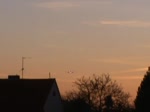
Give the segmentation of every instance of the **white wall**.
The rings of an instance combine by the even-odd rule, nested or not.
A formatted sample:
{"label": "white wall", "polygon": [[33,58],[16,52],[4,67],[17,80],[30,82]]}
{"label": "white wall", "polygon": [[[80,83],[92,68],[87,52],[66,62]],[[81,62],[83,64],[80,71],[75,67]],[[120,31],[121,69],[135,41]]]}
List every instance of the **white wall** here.
{"label": "white wall", "polygon": [[[53,85],[49,93],[49,95],[47,99],[44,107],[44,111],[47,112],[63,112],[62,104],[60,94],[56,83],[53,83]],[[55,91],[55,97],[54,95],[53,91],[54,93]]]}

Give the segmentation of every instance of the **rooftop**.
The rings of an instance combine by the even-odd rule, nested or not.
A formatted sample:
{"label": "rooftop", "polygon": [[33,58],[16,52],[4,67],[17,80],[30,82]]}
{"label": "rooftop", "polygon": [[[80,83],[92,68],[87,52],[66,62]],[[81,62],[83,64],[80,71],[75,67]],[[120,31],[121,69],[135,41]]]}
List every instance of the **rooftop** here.
{"label": "rooftop", "polygon": [[13,77],[9,77],[9,79],[0,79],[0,106],[1,106],[0,110],[3,110],[4,108],[5,112],[10,111],[13,109],[16,112],[35,112],[43,112],[43,106],[47,98],[52,86],[56,81],[55,79],[20,79]]}

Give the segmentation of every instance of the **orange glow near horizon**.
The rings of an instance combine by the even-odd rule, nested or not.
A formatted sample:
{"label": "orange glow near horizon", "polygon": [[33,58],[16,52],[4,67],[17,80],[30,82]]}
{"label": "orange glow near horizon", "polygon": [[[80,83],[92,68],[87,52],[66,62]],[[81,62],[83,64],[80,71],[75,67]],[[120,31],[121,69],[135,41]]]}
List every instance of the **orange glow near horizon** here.
{"label": "orange glow near horizon", "polygon": [[[112,0],[105,1],[101,0],[57,0],[53,1],[41,0],[43,1],[29,0],[20,1],[18,0],[0,0],[0,12],[1,16],[0,23],[0,49],[1,53],[0,62],[0,78],[5,78],[9,75],[17,74],[21,75],[21,57],[31,57],[33,58],[24,61],[24,78],[49,78],[49,72],[51,72],[51,77],[56,78],[61,92],[63,94],[73,88],[72,83],[83,75],[88,77],[93,74],[100,75],[103,73],[109,73],[112,79],[116,81],[123,86],[124,90],[130,93],[133,99],[134,99],[138,87],[150,63],[150,51],[149,53],[150,45],[150,28],[149,1],[145,0],[124,0],[126,1]],[[74,71],[71,74],[67,71]]]}

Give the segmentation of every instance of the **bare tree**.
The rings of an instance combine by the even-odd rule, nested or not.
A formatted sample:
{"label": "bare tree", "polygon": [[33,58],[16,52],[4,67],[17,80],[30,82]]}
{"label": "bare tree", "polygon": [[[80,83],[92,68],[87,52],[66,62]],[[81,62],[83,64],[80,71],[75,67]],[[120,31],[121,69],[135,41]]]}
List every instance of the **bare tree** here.
{"label": "bare tree", "polygon": [[[123,112],[123,109],[129,106],[129,102],[128,100],[130,96],[129,94],[124,92],[121,86],[118,85],[116,81],[112,81],[112,80],[109,75],[110,74],[104,74],[100,75],[92,75],[92,77],[85,78],[84,76],[76,80],[74,83],[77,88],[77,91],[71,92],[68,94],[66,98],[72,99],[77,97],[81,99],[85,99],[83,100],[92,107],[90,108],[93,109],[95,111],[103,112],[108,106],[108,103],[106,99],[110,97],[107,96],[111,96],[110,99],[112,100],[111,105],[111,109],[117,111]],[[120,110],[117,110],[118,109]]]}

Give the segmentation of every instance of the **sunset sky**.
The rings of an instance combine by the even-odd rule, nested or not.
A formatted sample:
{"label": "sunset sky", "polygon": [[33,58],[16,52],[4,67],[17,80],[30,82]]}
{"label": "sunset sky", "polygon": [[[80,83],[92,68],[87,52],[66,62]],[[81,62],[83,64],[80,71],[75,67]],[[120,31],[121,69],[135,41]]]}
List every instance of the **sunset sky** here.
{"label": "sunset sky", "polygon": [[[17,74],[21,75],[21,62],[22,57],[32,57],[29,59],[24,59],[24,78],[48,78],[49,71],[51,73],[51,77],[56,78],[59,87],[62,93],[72,89],[72,82],[84,75],[85,76],[90,76],[93,74],[101,75],[103,73],[109,73],[112,79],[116,80],[120,84],[122,85],[126,92],[130,92],[133,97],[135,97],[136,92],[141,80],[146,72],[147,68],[150,64],[150,6],[150,0],[0,0],[0,77],[5,78],[11,74]],[[72,71],[74,73],[68,73],[68,71]]]}

